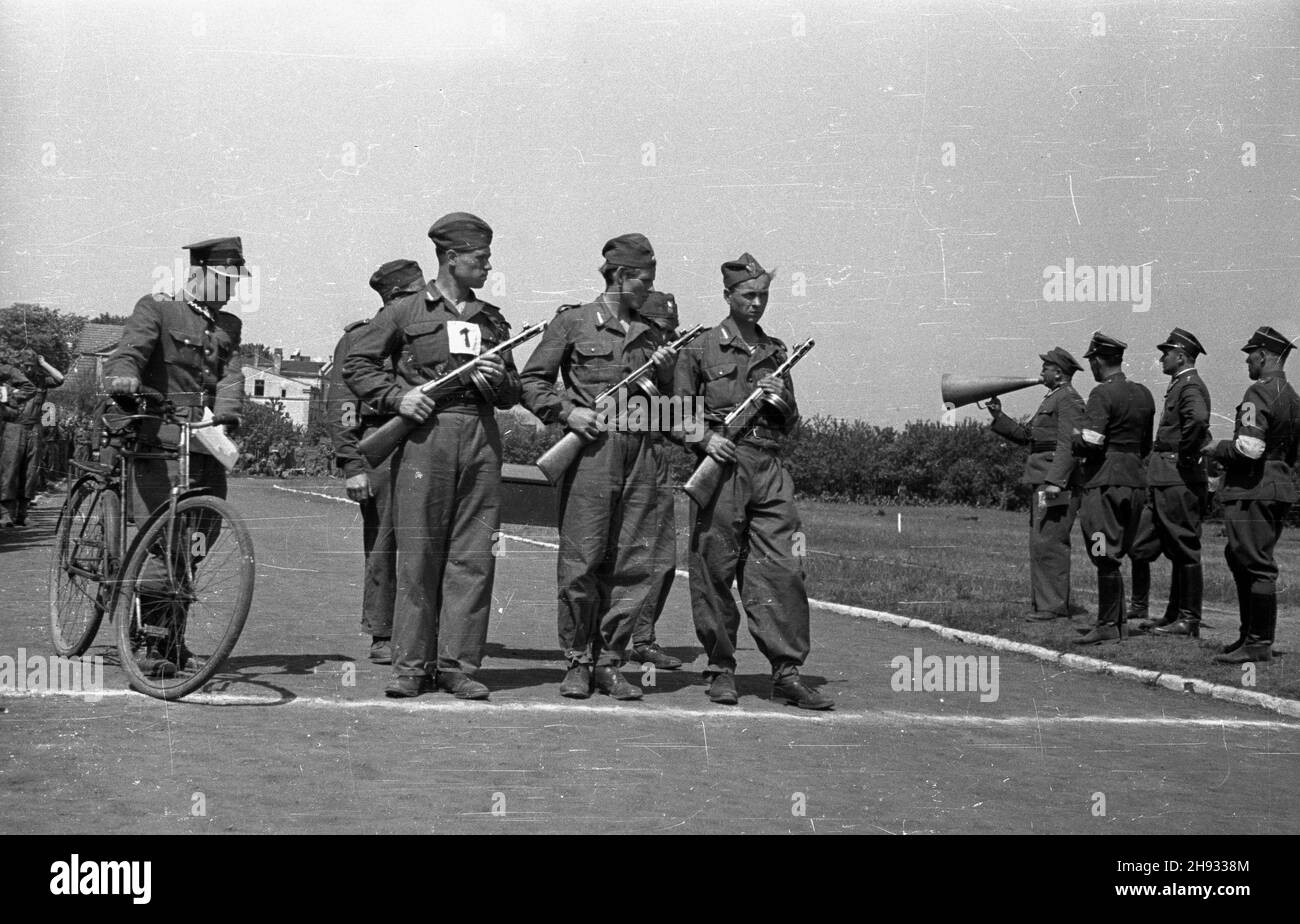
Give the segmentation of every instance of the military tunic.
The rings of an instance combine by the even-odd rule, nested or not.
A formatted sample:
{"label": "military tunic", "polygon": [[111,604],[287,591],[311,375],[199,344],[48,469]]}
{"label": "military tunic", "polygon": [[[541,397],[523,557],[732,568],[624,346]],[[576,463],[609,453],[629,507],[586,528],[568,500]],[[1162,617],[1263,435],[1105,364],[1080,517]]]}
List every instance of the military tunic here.
{"label": "military tunic", "polygon": [[1224,481],[1220,495],[1224,505],[1227,536],[1225,556],[1241,594],[1275,594],[1278,568],[1273,554],[1291,505],[1298,499],[1293,473],[1300,441],[1300,397],[1280,370],[1253,383],[1236,409],[1233,439],[1218,442],[1212,455],[1224,468]]}
{"label": "military tunic", "polygon": [[[991,428],[995,433],[1031,449],[1020,483],[1031,487],[1030,522],[1031,605],[1036,612],[1070,615],[1070,536],[1078,511],[1080,496],[1077,468],[1072,452],[1072,432],[1084,412],[1084,402],[1070,384],[1064,384],[1049,392],[1028,424],[1020,424],[1003,413],[993,420]],[[1048,483],[1063,489],[1057,504],[1039,506],[1039,492]]]}
{"label": "military tunic", "polygon": [[[671,496],[661,477],[664,447],[654,434],[618,424],[587,445],[562,479],[559,504],[560,548],[557,560],[558,634],[567,664],[621,665],[637,628],[652,627],[661,594],[676,563],[672,537],[664,531],[661,511]],[[602,299],[583,305],[561,307],[522,372],[523,404],[546,424],[565,424],[574,407],[597,410],[596,397],[649,359],[656,349],[671,342],[663,330],[634,319],[625,330],[615,310]],[[661,395],[672,394],[672,367],[651,371]]]}
{"label": "military tunic", "polygon": [[[474,674],[481,664],[486,639],[495,567],[494,545],[499,535],[499,503],[502,448],[493,405],[471,386],[457,383],[435,393],[436,409],[394,453],[392,500],[397,549],[397,575],[392,636],[394,676],[429,677],[436,670]],[[437,378],[473,357],[453,351],[452,337],[467,337],[465,325],[476,325],[483,350],[509,339],[511,329],[497,307],[472,297],[457,308],[430,282],[425,289],[393,299],[359,332],[343,363],[343,379],[353,393],[381,413],[398,414],[402,396],[413,388]],[[519,377],[509,352],[502,355],[506,376],[496,389],[496,407],[508,408],[519,400]]]}
{"label": "military tunic", "polygon": [[371,495],[359,503],[362,520],[364,575],[361,626],[366,633],[377,638],[391,638],[396,587],[396,538],[392,514],[392,457],[371,469],[358,449],[359,442],[392,417],[359,399],[343,380],[343,368],[352,346],[368,320],[360,320],[347,326],[334,351],[332,364],[325,385],[326,413],[335,463],[346,478],[367,473]]}
{"label": "military tunic", "polygon": [[48,389],[58,385],[40,370],[35,370],[28,376],[16,367],[9,367],[9,412],[3,425],[3,443],[0,447],[0,501],[18,504],[17,517],[22,518],[24,505],[38,493],[40,466],[45,447],[45,440],[40,418]]}
{"label": "military tunic", "polygon": [[[802,534],[791,477],[779,457],[779,440],[797,424],[798,412],[791,380],[787,375],[783,383],[792,414],[787,418],[764,406],[751,432],[737,443],[738,462],[729,466],[713,502],[704,507],[692,502],[693,520],[689,549],[690,588],[695,629],[708,658],[707,674],[734,672],[740,615],[732,595],[732,582],[737,583],[754,640],[778,677],[804,664],[810,649],[809,611],[801,558],[795,554]],[[699,337],[683,351],[677,363],[675,393],[683,399],[703,399],[703,419],[711,433],[718,433],[726,416],[746,399],[764,376],[771,375],[788,356],[786,345],[758,328],[756,342],[747,344],[730,317]],[[692,415],[682,425],[685,435],[696,425]],[[703,454],[706,442],[692,445]]]}

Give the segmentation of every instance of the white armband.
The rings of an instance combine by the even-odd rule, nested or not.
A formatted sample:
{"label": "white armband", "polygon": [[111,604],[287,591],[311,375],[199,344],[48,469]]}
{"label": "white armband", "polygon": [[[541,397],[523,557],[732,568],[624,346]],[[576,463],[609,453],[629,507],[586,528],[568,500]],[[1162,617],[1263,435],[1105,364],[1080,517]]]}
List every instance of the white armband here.
{"label": "white armband", "polygon": [[1084,429],[1081,434],[1083,441],[1091,446],[1100,446],[1104,444],[1104,435],[1093,430],[1088,429]]}
{"label": "white armband", "polygon": [[1234,445],[1239,454],[1251,460],[1257,460],[1263,456],[1266,446],[1265,441],[1259,438],[1242,435],[1236,438]]}

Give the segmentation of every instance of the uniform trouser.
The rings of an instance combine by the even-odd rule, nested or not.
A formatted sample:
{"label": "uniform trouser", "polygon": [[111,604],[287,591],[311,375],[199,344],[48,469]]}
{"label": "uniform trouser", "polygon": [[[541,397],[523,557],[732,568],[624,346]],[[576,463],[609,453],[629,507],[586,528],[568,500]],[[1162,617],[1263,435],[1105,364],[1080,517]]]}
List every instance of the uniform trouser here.
{"label": "uniform trouser", "polygon": [[676,562],[676,549],[675,508],[672,484],[670,452],[659,437],[651,437],[656,440],[657,500],[651,545],[659,559],[650,576],[649,606],[643,607],[633,626],[632,643],[634,647],[654,644],[656,640],[655,628],[664,608],[675,576]]}
{"label": "uniform trouser", "polygon": [[1129,553],[1136,536],[1146,496],[1146,488],[1125,486],[1086,487],[1081,500],[1079,521],[1088,556],[1098,571],[1099,608],[1098,625],[1116,625],[1122,620],[1124,608],[1121,561]]}
{"label": "uniform trouser", "polygon": [[1148,604],[1150,584],[1150,563],[1163,553],[1173,564],[1167,618],[1185,617],[1199,619],[1201,615],[1199,600],[1181,600],[1179,574],[1181,569],[1201,566],[1202,516],[1207,503],[1207,485],[1179,483],[1171,485],[1150,485],[1147,490],[1147,500],[1142,511],[1137,532],[1130,553],[1133,577],[1132,604],[1137,610],[1145,610]]}
{"label": "uniform trouser", "polygon": [[23,502],[34,498],[38,491],[40,468],[45,446],[43,431],[40,425],[28,426],[7,421],[4,425],[4,441],[0,451],[0,500],[7,503],[16,501]]}
{"label": "uniform trouser", "polygon": [[1034,611],[1069,615],[1071,562],[1070,557],[1070,534],[1074,526],[1080,503],[1079,492],[1067,490],[1063,492],[1068,502],[1040,508],[1037,504],[1038,491],[1045,486],[1035,485],[1030,509],[1030,538],[1031,604]]}
{"label": "uniform trouser", "polygon": [[474,674],[481,664],[487,633],[496,559],[494,546],[499,534],[499,503],[502,448],[499,432],[490,407],[476,412],[441,411],[416,428],[396,452],[392,498],[397,555],[392,637],[394,675],[429,676],[436,670]]}
{"label": "uniform trouser", "polygon": [[694,519],[690,543],[690,588],[696,632],[708,658],[707,674],[733,672],[740,616],[730,589],[735,579],[757,647],[770,663],[775,676],[804,664],[810,649],[809,608],[804,585],[802,563],[794,547],[802,535],[799,517],[793,501],[793,483],[775,450],[744,444],[737,446],[738,462],[732,466],[709,507],[692,504]]}
{"label": "uniform trouser", "polygon": [[560,543],[557,565],[559,643],[568,664],[621,665],[636,625],[653,622],[666,571],[670,577],[675,562],[671,533],[663,530],[660,461],[664,447],[648,434],[613,430],[586,446],[561,483],[559,515]]}
{"label": "uniform trouser", "polygon": [[[183,638],[186,610],[160,597],[174,592],[175,563],[170,568],[162,548],[156,545],[140,572],[137,589],[141,607],[141,620],[146,625],[169,627],[173,631],[168,645],[178,644]],[[179,476],[179,462],[175,460],[136,460],[134,472],[136,491],[131,501],[132,513],[137,530],[143,525],[148,515],[168,503],[173,483]],[[188,490],[202,488],[208,493],[224,499],[227,495],[226,469],[213,457],[202,453],[190,453]],[[205,536],[205,548],[211,550],[219,539],[220,521],[207,518],[205,522],[194,523],[194,528]]]}
{"label": "uniform trouser", "polygon": [[[394,527],[392,498],[393,462],[391,458],[368,472],[371,496],[359,503],[363,528],[364,578],[361,627],[371,637],[387,638],[392,636],[396,578],[397,545]],[[367,428],[362,435],[364,439],[375,428]]]}
{"label": "uniform trouser", "polygon": [[1226,500],[1223,505],[1227,538],[1225,557],[1240,593],[1272,595],[1276,593],[1277,566],[1274,556],[1275,547],[1281,535],[1290,506],[1289,502],[1269,500]]}

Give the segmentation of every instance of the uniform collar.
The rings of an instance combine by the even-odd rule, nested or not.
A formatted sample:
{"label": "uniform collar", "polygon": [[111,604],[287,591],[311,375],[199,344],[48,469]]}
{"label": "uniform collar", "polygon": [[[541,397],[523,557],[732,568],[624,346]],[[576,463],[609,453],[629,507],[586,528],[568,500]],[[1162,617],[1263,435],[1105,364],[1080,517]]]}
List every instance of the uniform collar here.
{"label": "uniform collar", "polygon": [[757,342],[750,344],[742,337],[732,317],[729,313],[719,326],[722,346],[757,354],[762,347],[768,342],[768,338],[760,325],[755,325]]}
{"label": "uniform collar", "polygon": [[646,322],[635,318],[629,321],[629,327],[625,330],[618,318],[616,309],[612,309],[603,299],[597,299],[593,304],[595,308],[594,316],[598,327],[621,336],[626,336],[627,342],[631,342],[650,328]]}
{"label": "uniform collar", "polygon": [[463,311],[458,312],[455,306],[441,291],[436,285],[436,281],[430,280],[424,291],[424,297],[426,308],[430,308],[439,303],[443,304],[445,308],[463,320],[470,320],[485,309],[485,304],[471,293],[471,297],[465,302]]}
{"label": "uniform collar", "polygon": [[215,314],[210,310],[192,298],[188,292],[183,292],[182,296],[184,303],[194,311],[202,316],[210,322],[215,322]]}
{"label": "uniform collar", "polygon": [[1115,382],[1121,382],[1126,381],[1126,375],[1121,370],[1109,376],[1104,380],[1106,383]]}

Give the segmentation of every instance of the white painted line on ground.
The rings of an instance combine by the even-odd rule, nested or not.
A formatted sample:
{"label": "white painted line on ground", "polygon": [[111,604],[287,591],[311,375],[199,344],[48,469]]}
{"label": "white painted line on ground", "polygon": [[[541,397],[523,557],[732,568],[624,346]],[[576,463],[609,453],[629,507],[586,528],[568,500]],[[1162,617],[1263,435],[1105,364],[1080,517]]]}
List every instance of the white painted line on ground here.
{"label": "white painted line on ground", "polygon": [[[1300,718],[1300,701],[1194,678],[1143,669],[994,636],[957,629],[911,617],[810,598],[810,605],[844,615],[881,622],[904,628],[928,630],[944,638],[995,650],[1020,654],[1081,671],[1123,677],[1178,692],[1191,692],[1238,704],[1260,707],[1293,718]],[[558,551],[558,544],[505,533],[505,538]],[[316,495],[333,501],[352,502],[322,493],[271,485],[276,489],[295,493]],[[685,569],[676,569],[676,576],[689,579],[689,573]]]}
{"label": "white painted line on ground", "polygon": [[[800,712],[791,707],[784,710],[755,710],[728,707],[692,708],[644,703],[618,705],[611,703],[508,701],[465,702],[433,694],[413,699],[370,698],[353,700],[301,695],[287,700],[266,696],[199,692],[172,703],[155,702],[174,708],[187,705],[297,707],[343,709],[388,709],[403,712],[427,712],[465,714],[511,713],[593,717],[616,716],[621,720],[648,719],[726,720],[731,721],[781,720],[822,725],[849,723],[854,725],[1035,728],[1046,726],[1098,725],[1105,726],[1300,730],[1300,725],[1277,720],[1188,718],[1165,716],[1119,716],[1111,715],[1043,716],[1039,715],[1009,716],[917,713],[894,710],[838,711],[823,713]],[[57,690],[0,691],[0,695],[22,698],[60,697],[89,700],[130,698],[143,703],[150,699],[130,689],[109,689],[96,694]]]}

